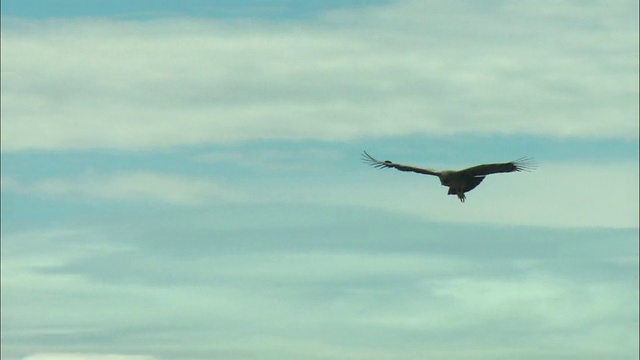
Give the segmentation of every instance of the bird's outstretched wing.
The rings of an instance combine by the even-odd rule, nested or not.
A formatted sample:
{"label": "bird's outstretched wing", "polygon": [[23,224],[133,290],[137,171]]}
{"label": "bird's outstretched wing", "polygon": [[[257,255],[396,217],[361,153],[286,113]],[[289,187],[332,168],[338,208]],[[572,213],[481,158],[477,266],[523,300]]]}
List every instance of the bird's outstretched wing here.
{"label": "bird's outstretched wing", "polygon": [[472,167],[459,171],[460,174],[471,176],[481,176],[498,173],[519,172],[524,171],[528,172],[534,170],[536,167],[536,163],[530,158],[526,157],[507,163],[485,164]]}
{"label": "bird's outstretched wing", "polygon": [[411,166],[394,163],[390,161],[380,161],[374,158],[365,151],[364,151],[362,155],[362,160],[366,162],[372,166],[376,168],[394,168],[401,171],[413,172],[423,174],[430,175],[439,176],[440,172],[430,169]]}

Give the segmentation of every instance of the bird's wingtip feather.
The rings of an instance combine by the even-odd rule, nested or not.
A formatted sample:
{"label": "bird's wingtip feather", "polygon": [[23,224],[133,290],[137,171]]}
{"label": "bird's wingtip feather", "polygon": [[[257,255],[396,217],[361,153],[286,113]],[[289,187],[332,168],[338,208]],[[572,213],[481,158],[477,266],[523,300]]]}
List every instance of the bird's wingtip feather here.
{"label": "bird's wingtip feather", "polygon": [[538,167],[538,163],[531,157],[522,157],[512,162],[515,166],[516,167],[516,171],[519,171],[530,172],[534,170]]}
{"label": "bird's wingtip feather", "polygon": [[377,167],[379,166],[379,162],[364,150],[363,149],[363,153],[361,155],[361,160],[362,160],[372,166]]}

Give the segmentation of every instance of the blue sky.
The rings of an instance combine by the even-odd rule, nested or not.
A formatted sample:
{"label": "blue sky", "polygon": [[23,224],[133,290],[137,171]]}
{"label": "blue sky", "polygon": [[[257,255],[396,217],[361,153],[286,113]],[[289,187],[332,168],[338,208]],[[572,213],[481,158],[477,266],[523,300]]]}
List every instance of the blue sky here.
{"label": "blue sky", "polygon": [[8,16],[45,19],[50,18],[95,17],[121,17],[142,19],[146,18],[186,16],[193,17],[216,18],[252,18],[285,20],[289,19],[315,17],[322,12],[340,9],[356,9],[361,6],[390,3],[389,1],[379,0],[309,0],[305,1],[291,0],[262,1],[258,0],[187,0],[178,2],[169,0],[111,0],[77,1],[69,0],[26,0],[22,1],[10,1],[2,5],[3,13]]}
{"label": "blue sky", "polygon": [[[2,358],[39,360],[281,359],[542,359],[629,359],[638,357],[639,67],[638,3],[634,1],[264,1],[13,1],[2,1],[2,262]],[[380,159],[447,170],[532,156],[539,165],[534,172],[490,176],[461,203],[434,178],[368,167],[359,158],[364,149]]]}

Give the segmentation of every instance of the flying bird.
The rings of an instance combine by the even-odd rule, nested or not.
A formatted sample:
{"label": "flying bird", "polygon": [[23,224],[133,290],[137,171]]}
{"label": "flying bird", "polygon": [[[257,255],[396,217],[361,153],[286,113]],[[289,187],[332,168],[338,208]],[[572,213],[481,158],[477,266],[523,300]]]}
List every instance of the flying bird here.
{"label": "flying bird", "polygon": [[448,195],[457,195],[461,202],[465,202],[466,197],[465,193],[471,191],[481,183],[487,175],[499,173],[519,172],[524,171],[528,172],[534,170],[536,165],[532,158],[524,157],[514,161],[506,163],[484,164],[457,171],[452,170],[438,171],[431,169],[404,165],[388,161],[379,161],[364,151],[362,155],[363,160],[375,168],[394,168],[401,171],[412,172],[428,175],[437,176],[443,186],[449,187]]}

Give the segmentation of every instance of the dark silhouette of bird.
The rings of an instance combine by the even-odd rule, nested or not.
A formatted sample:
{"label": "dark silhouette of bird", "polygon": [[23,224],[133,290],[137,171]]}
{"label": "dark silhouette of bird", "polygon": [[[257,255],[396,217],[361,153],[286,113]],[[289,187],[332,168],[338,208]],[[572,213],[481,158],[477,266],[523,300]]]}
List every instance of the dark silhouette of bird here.
{"label": "dark silhouette of bird", "polygon": [[524,171],[528,172],[536,169],[536,163],[530,158],[524,157],[517,160],[505,163],[484,164],[457,171],[452,170],[438,171],[431,169],[404,165],[388,161],[379,161],[364,151],[362,155],[363,160],[375,168],[394,168],[401,171],[437,176],[443,186],[449,187],[448,195],[457,195],[461,202],[465,202],[466,197],[465,193],[470,191],[477,187],[484,179],[487,175],[499,173],[520,172]]}

